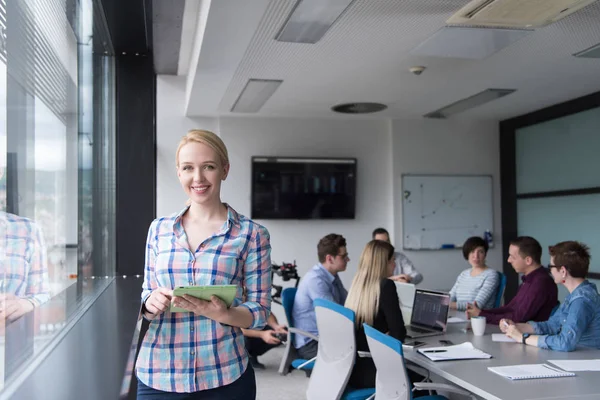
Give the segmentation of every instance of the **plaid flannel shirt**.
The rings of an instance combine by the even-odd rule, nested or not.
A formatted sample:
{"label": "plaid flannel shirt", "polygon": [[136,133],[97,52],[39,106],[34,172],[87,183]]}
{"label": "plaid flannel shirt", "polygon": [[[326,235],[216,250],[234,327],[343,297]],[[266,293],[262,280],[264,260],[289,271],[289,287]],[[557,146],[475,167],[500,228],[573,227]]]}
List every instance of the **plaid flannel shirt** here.
{"label": "plaid flannel shirt", "polygon": [[[195,253],[190,251],[181,218],[188,208],[172,216],[157,219],[151,224],[147,238],[145,272],[142,295],[142,301],[146,300],[153,290],[159,287],[172,288],[193,285],[238,285],[238,291],[233,305],[248,308],[254,318],[250,329],[260,329],[265,326],[270,312],[271,294],[271,251],[269,233],[264,227],[239,214],[228,205],[228,218],[222,229],[202,243]],[[213,320],[187,312],[172,313],[168,310],[150,322],[148,330],[143,340],[136,364],[137,377],[146,385],[159,390],[170,392],[193,392],[220,387],[231,383],[238,379],[246,369],[248,361],[244,339],[240,328],[222,324]],[[246,301],[242,302],[244,287],[246,291]]]}
{"label": "plaid flannel shirt", "polygon": [[0,280],[1,286],[0,293],[14,294],[18,297],[26,299],[38,306],[48,301],[50,297],[49,281],[46,248],[41,230],[38,225],[30,219],[3,212],[0,212]]}

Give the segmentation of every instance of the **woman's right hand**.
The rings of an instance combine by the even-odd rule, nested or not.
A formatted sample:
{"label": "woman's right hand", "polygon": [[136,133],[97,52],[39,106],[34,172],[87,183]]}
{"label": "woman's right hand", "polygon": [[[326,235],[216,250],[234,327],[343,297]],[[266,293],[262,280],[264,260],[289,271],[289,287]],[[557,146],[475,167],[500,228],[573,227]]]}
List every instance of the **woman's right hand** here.
{"label": "woman's right hand", "polygon": [[157,316],[161,314],[169,308],[171,303],[171,299],[173,295],[173,290],[161,287],[160,287],[152,291],[151,295],[146,299],[145,306],[146,310],[153,316]]}
{"label": "woman's right hand", "polygon": [[508,319],[501,319],[499,323],[500,330],[504,333],[506,333],[509,327],[510,326],[515,324],[512,320]]}

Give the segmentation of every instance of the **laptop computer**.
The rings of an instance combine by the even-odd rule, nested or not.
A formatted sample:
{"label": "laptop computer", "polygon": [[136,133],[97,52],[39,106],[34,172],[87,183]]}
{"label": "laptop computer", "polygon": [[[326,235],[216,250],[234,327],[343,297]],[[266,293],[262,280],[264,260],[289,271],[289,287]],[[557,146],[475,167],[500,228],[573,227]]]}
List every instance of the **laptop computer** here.
{"label": "laptop computer", "polygon": [[401,282],[394,282],[395,284],[403,319],[406,325],[411,319],[412,311],[416,288],[414,284],[407,283]]}
{"label": "laptop computer", "polygon": [[410,323],[407,327],[407,337],[412,338],[416,338],[430,336],[441,335],[445,333],[450,301],[450,296],[448,293],[432,291],[420,289],[416,289]]}

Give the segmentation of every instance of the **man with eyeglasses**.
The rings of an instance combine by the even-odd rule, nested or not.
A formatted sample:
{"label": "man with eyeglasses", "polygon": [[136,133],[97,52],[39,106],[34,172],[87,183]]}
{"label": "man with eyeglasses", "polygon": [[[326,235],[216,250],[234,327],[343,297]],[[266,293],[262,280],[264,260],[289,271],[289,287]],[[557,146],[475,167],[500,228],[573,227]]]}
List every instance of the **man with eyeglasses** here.
{"label": "man with eyeglasses", "polygon": [[557,287],[545,268],[541,264],[542,247],[536,239],[524,235],[510,242],[508,261],[516,272],[522,275],[522,282],[515,297],[505,306],[493,309],[481,310],[476,303],[468,306],[466,311],[469,317],[484,316],[488,324],[499,324],[503,318],[518,323],[530,321],[547,321],[558,302],[558,292]]}
{"label": "man with eyeglasses", "polygon": [[[295,328],[299,329],[318,336],[318,332],[315,311],[313,303],[317,299],[325,299],[343,305],[347,296],[347,291],[339,278],[338,273],[346,270],[347,263],[350,261],[346,247],[346,241],[343,236],[332,233],[322,238],[317,245],[319,263],[314,266],[300,281],[294,301],[293,318]],[[294,345],[300,357],[308,360],[314,358],[317,354],[318,342],[307,337],[297,334],[294,338]]]}

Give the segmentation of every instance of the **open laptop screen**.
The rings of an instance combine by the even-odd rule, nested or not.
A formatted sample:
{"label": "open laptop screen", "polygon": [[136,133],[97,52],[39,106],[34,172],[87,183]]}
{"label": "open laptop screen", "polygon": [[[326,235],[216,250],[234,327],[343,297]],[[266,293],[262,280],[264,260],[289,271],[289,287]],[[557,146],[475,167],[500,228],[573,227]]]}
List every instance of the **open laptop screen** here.
{"label": "open laptop screen", "polygon": [[413,305],[413,309],[411,321],[411,325],[420,326],[440,331],[444,331],[446,324],[450,301],[450,297],[449,294],[445,293],[417,289],[415,293],[415,297]]}

